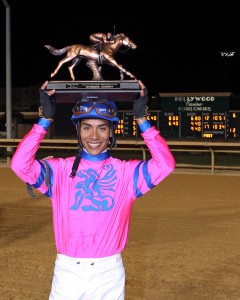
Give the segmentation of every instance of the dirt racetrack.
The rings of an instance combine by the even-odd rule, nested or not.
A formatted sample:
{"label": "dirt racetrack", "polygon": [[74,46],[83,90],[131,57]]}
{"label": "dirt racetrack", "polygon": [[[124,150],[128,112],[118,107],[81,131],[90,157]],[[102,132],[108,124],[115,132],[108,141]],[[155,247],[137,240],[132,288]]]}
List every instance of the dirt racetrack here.
{"label": "dirt racetrack", "polygon": [[[169,177],[146,195],[136,201],[133,211],[128,244],[123,253],[123,258],[126,271],[126,300],[219,300],[240,300],[240,177],[236,175],[184,174],[174,171]],[[48,299],[51,283],[56,252],[53,236],[50,201],[44,196],[36,200],[29,197],[24,183],[19,180],[8,167],[0,167],[0,275],[0,300],[41,300]]]}

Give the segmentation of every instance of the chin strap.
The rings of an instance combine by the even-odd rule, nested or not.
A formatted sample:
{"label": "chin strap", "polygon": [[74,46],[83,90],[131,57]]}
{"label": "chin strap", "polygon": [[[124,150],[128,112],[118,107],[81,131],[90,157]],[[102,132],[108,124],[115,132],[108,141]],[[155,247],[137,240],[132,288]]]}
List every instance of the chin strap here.
{"label": "chin strap", "polygon": [[110,144],[110,149],[116,148],[117,146],[117,144],[114,131],[115,131],[115,128],[113,122],[111,122],[110,125],[110,129],[112,133],[112,137],[109,138]]}
{"label": "chin strap", "polygon": [[71,174],[70,175],[71,178],[74,178],[76,175],[77,170],[81,159],[81,155],[82,149],[81,152],[79,152],[74,161]]}
{"label": "chin strap", "polygon": [[77,125],[77,129],[78,145],[78,152],[77,156],[76,156],[72,167],[72,171],[70,175],[71,178],[74,178],[76,175],[77,170],[80,163],[82,150],[83,146],[82,148],[82,143],[80,137],[80,128],[81,124],[79,120],[78,119]]}

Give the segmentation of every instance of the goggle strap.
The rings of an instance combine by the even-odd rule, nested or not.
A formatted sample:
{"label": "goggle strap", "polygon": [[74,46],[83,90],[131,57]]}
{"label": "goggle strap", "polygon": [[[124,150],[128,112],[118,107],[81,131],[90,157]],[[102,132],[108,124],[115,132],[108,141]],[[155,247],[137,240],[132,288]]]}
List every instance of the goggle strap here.
{"label": "goggle strap", "polygon": [[[75,111],[73,108],[73,112],[74,116],[77,116],[85,114],[89,114],[92,110],[94,108],[97,114],[104,117],[111,118],[115,117],[117,114],[114,107],[111,105],[107,103],[103,102],[97,102],[100,103],[105,104],[108,108],[109,111],[113,110],[111,111],[115,112],[111,115],[109,114],[102,114],[99,110],[97,106],[95,105],[95,101],[94,104],[90,107],[86,110],[88,111],[80,112],[82,111]],[[78,107],[77,105],[74,107]]]}

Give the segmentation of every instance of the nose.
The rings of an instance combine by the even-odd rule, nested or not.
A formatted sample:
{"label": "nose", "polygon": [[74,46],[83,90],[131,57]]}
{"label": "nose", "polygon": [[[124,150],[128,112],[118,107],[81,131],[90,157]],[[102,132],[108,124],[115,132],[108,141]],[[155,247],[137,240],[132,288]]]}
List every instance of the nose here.
{"label": "nose", "polygon": [[98,132],[96,128],[92,128],[90,136],[91,139],[97,139],[99,135],[98,136]]}

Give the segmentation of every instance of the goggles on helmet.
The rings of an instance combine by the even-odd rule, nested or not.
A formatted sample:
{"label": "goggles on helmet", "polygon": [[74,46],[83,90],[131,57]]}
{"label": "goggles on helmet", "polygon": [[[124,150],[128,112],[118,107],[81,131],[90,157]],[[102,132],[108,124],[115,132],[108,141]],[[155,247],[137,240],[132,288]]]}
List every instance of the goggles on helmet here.
{"label": "goggles on helmet", "polygon": [[75,126],[75,122],[77,119],[90,118],[98,118],[107,120],[116,124],[118,123],[119,119],[117,115],[117,109],[114,103],[114,102],[109,101],[108,100],[104,101],[84,102],[82,101],[77,103],[73,109],[72,112],[73,112],[72,121]]}
{"label": "goggles on helmet", "polygon": [[116,110],[115,109],[111,104],[102,102],[95,102],[91,103],[88,102],[84,103],[79,104],[81,105],[76,105],[73,110],[73,114],[76,116],[78,116],[82,114],[88,114],[93,110],[91,109],[95,109],[96,113],[100,116],[111,118],[115,117],[117,114]]}

